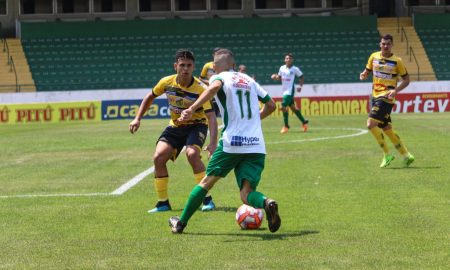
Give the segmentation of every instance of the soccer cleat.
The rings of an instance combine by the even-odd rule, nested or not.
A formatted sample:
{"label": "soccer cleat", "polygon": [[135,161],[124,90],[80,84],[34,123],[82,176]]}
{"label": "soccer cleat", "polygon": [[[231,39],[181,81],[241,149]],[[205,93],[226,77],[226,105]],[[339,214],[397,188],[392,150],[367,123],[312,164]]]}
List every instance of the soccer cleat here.
{"label": "soccer cleat", "polygon": [[267,198],[265,207],[264,207],[268,222],[269,230],[272,232],[276,232],[279,228],[281,224],[281,220],[278,211],[278,205],[276,201],[274,200],[268,199]]}
{"label": "soccer cleat", "polygon": [[288,132],[289,130],[289,128],[285,126],[283,126],[280,132],[282,134],[284,134]]}
{"label": "soccer cleat", "polygon": [[169,218],[169,225],[171,228],[172,233],[177,233],[181,234],[186,226],[186,224],[182,223],[179,217],[174,216],[174,217]]}
{"label": "soccer cleat", "polygon": [[154,213],[159,212],[170,211],[172,209],[168,200],[164,201],[158,201],[155,207],[155,208],[152,209],[147,212],[149,213]]}
{"label": "soccer cleat", "polygon": [[380,168],[383,168],[389,166],[391,162],[395,159],[395,156],[392,154],[385,154],[383,158],[381,165],[380,163]]}
{"label": "soccer cleat", "polygon": [[304,132],[307,132],[308,128],[308,126],[309,120],[304,119],[306,120],[304,121],[302,127]]}
{"label": "soccer cleat", "polygon": [[203,205],[201,209],[203,211],[209,211],[215,209],[215,205],[213,201],[211,196],[206,196],[208,197],[205,197],[203,201]]}
{"label": "soccer cleat", "polygon": [[415,158],[412,154],[408,153],[408,157],[404,158],[403,162],[404,166],[404,167],[408,167],[414,162]]}

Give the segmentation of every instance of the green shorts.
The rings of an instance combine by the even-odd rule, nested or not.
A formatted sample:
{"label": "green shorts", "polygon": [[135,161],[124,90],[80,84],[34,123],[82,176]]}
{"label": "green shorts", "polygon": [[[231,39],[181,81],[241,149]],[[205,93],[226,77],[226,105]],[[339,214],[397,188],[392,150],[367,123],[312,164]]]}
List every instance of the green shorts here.
{"label": "green shorts", "polygon": [[283,95],[282,103],[282,107],[290,107],[293,103],[294,105],[294,99],[292,95]]}
{"label": "green shorts", "polygon": [[233,169],[235,174],[237,183],[240,189],[242,189],[242,183],[244,179],[248,181],[255,192],[257,187],[258,186],[265,163],[265,154],[257,153],[250,153],[246,154],[236,153],[227,153],[223,151],[223,144],[221,139],[209,162],[206,171],[206,176],[215,176],[226,177],[229,172]]}

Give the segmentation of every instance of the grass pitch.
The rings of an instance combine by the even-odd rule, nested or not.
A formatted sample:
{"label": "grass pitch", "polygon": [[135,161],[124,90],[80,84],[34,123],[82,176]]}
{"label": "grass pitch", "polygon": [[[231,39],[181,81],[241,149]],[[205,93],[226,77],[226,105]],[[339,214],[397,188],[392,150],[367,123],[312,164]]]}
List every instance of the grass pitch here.
{"label": "grass pitch", "polygon": [[169,165],[170,178],[169,190],[173,211],[151,215],[146,211],[154,206],[156,198],[151,175],[120,196],[114,196],[110,193],[152,165],[151,158],[156,141],[168,120],[144,120],[138,134],[132,135],[127,131],[128,121],[110,121],[93,124],[35,124],[0,127],[0,269],[447,269],[450,258],[450,154],[450,113],[438,114],[402,114],[393,116],[395,128],[416,159],[410,168],[402,168],[400,155],[388,168],[380,169],[381,151],[370,134],[357,135],[365,129],[366,116],[312,117],[309,133],[302,133],[296,118],[290,118],[292,128],[288,134],[280,135],[281,118],[273,117],[264,121],[268,155],[265,169],[259,190],[279,202],[282,225],[277,233],[269,233],[265,220],[261,229],[253,231],[241,231],[234,221],[235,210],[241,204],[233,173],[220,181],[211,192],[219,209],[208,213],[196,212],[183,235],[171,235],[167,220],[171,216],[180,214],[195,180],[184,156]]}

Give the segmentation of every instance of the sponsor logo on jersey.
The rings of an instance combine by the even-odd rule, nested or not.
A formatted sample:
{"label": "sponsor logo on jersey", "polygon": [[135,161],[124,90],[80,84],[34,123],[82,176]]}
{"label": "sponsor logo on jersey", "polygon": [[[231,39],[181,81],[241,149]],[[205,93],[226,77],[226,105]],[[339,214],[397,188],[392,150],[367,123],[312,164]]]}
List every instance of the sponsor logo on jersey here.
{"label": "sponsor logo on jersey", "polygon": [[392,79],[393,75],[392,77],[392,74],[385,73],[377,71],[374,71],[373,73],[376,78],[387,79],[389,80]]}
{"label": "sponsor logo on jersey", "polygon": [[231,141],[231,146],[244,146],[257,145],[261,144],[258,142],[261,140],[257,137],[253,137],[239,136],[232,136]]}

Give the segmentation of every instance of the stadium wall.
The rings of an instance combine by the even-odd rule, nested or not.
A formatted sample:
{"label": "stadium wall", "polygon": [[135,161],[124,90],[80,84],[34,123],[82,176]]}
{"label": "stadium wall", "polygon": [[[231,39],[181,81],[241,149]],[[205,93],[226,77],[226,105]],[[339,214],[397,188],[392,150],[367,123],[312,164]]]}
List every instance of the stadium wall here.
{"label": "stadium wall", "polygon": [[414,16],[414,26],[418,29],[442,29],[440,28],[449,29],[450,27],[450,14],[417,14],[415,15]]}
{"label": "stadium wall", "polygon": [[171,20],[145,20],[111,21],[75,22],[21,22],[21,38],[72,37],[113,36],[146,35],[156,34],[158,35],[171,34],[202,33],[256,33],[264,29],[264,32],[293,31],[331,31],[372,30],[377,28],[376,16],[329,16],[327,17],[300,17],[278,18],[223,18],[179,20],[175,19]]}
{"label": "stadium wall", "polygon": [[[66,91],[0,94],[0,124],[16,124],[58,122],[90,122],[120,119],[133,119],[144,96],[148,93],[149,89],[126,89],[128,90],[94,91]],[[369,96],[371,89],[371,83],[352,83],[350,84],[329,84],[305,85],[301,94],[297,94],[296,101],[301,108],[303,114],[307,116],[348,115],[367,115],[369,108]],[[398,113],[437,113],[450,111],[450,81],[438,81],[436,82],[413,82],[403,91],[399,94],[393,112]],[[163,96],[157,99],[147,112],[144,118],[148,119],[169,117],[167,99]],[[275,112],[274,116],[281,116],[281,93],[279,85],[265,85],[264,87],[275,100],[279,109]]]}

